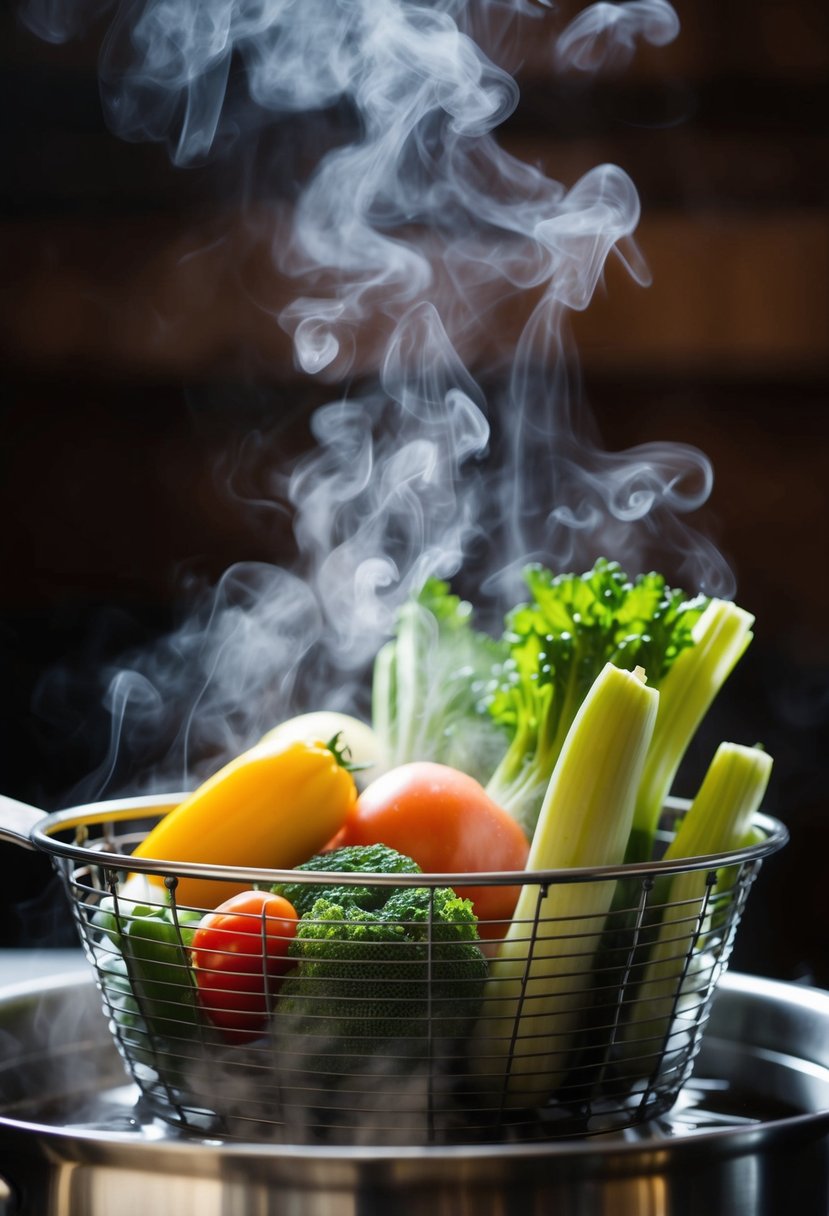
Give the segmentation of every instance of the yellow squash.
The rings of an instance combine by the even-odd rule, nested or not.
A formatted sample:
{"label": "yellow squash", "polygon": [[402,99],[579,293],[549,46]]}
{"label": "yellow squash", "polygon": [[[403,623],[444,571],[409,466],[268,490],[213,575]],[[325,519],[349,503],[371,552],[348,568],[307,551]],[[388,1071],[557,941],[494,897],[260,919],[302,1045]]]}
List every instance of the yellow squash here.
{"label": "yellow squash", "polygon": [[[162,819],[134,851],[134,856],[165,861],[178,861],[239,867],[291,868],[318,852],[341,828],[357,796],[353,778],[327,743],[264,741],[227,764]],[[175,894],[180,904],[209,909],[250,885],[181,877]]]}
{"label": "yellow squash", "polygon": [[387,770],[382,742],[370,726],[357,718],[338,711],[318,710],[299,715],[282,722],[270,730],[260,742],[264,743],[274,741],[284,742],[300,739],[306,741],[336,737],[338,745],[348,757],[359,789],[365,788],[370,782]]}

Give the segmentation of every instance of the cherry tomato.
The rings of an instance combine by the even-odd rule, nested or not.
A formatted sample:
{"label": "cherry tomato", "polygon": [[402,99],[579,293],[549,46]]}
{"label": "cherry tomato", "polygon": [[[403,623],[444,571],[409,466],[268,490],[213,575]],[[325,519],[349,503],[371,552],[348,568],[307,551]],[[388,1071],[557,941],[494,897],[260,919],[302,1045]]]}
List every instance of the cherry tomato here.
{"label": "cherry tomato", "polygon": [[[471,777],[450,767],[430,762],[415,762],[395,768],[378,778],[360,794],[337,840],[340,845],[384,844],[414,859],[424,872],[445,873],[524,870],[529,849],[527,838],[515,820],[492,800],[480,784]],[[520,892],[520,886],[459,886],[456,893],[472,900],[482,937],[503,937]]]}
{"label": "cherry tomato", "polygon": [[266,1025],[270,1002],[279,987],[279,977],[293,965],[289,949],[296,931],[297,912],[286,898],[263,891],[250,890],[236,894],[203,917],[195,931],[191,946],[191,955],[200,1003],[210,1020],[236,1043],[259,1037]]}

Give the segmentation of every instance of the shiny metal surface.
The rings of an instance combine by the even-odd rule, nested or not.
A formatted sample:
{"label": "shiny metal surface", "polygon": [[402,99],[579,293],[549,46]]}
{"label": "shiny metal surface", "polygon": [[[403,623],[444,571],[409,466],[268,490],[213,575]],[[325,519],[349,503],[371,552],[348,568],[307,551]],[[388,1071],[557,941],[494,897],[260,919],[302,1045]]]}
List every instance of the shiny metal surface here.
{"label": "shiny metal surface", "polygon": [[12,1189],[0,1212],[22,1216],[322,1216],[468,1216],[538,1216],[561,1212],[571,1216],[789,1216],[824,1216],[829,1206],[829,993],[737,975],[723,978],[694,1078],[669,1117],[637,1129],[600,1137],[536,1144],[382,1149],[366,1147],[268,1145],[194,1140],[142,1112],[110,1040],[93,983],[74,975],[8,989],[0,997],[0,1170]]}
{"label": "shiny metal surface", "polygon": [[[181,802],[183,792],[131,797],[82,805],[48,815],[37,809],[0,793],[0,840],[83,864],[91,863],[118,869],[123,861],[123,849],[109,849],[107,841],[117,842],[122,832],[117,825],[154,822]],[[770,816],[758,813],[753,820],[763,834],[763,840],[729,852],[664,862],[659,860],[623,865],[524,872],[524,879],[534,882],[577,882],[641,876],[653,877],[730,864],[759,861],[782,848],[789,841],[787,826]],[[260,883],[296,876],[286,871],[134,857],[130,864],[131,870],[161,877],[204,877]],[[513,885],[516,877],[510,872],[480,872],[475,873],[476,884]],[[468,885],[470,875],[463,873],[423,874],[420,879],[441,881],[450,885]],[[685,799],[667,797],[664,811],[675,818],[690,805]],[[401,876],[378,875],[373,877],[379,885],[400,885]],[[105,831],[91,849],[88,829],[104,827]],[[343,877],[342,881],[358,883],[363,880]]]}

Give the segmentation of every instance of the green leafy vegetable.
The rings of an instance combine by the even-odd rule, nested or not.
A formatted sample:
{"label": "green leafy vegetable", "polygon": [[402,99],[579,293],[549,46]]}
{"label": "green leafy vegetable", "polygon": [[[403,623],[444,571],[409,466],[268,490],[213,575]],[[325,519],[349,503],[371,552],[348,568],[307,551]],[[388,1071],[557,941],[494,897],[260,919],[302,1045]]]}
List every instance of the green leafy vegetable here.
{"label": "green leafy vegetable", "polygon": [[663,575],[653,572],[630,578],[618,563],[600,557],[589,572],[555,574],[536,563],[524,571],[530,598],[507,613],[502,636],[496,640],[473,628],[471,605],[451,593],[446,582],[432,580],[400,611],[396,635],[376,656],[373,681],[373,726],[382,740],[390,766],[427,758],[464,770],[486,785],[488,794],[517,820],[531,837],[547,785],[572,722],[593,681],[607,662],[627,671],[641,665],[651,686],[660,690],[660,710],[638,797],[627,859],[633,861],[651,858],[659,815],[686,750],[710,704],[751,640],[752,616],[734,604],[669,587]]}
{"label": "green leafy vegetable", "polygon": [[487,715],[485,698],[494,665],[506,655],[504,645],[472,627],[472,606],[451,593],[447,583],[434,579],[428,581],[418,597],[404,604],[399,613],[395,636],[379,651],[374,664],[372,694],[372,725],[382,744],[386,766],[393,767],[416,760],[430,760],[457,768],[485,783],[506,746],[505,729]]}
{"label": "green leafy vegetable", "polygon": [[554,575],[536,564],[525,572],[532,599],[508,613],[504,638],[510,652],[488,706],[492,717],[510,731],[511,741],[486,788],[495,801],[511,812],[531,836],[547,786],[572,722],[594,680],[607,662],[628,671],[643,666],[650,685],[659,688],[680,655],[693,645],[693,629],[708,602],[702,597],[689,598],[683,591],[669,588],[661,574],[649,573],[630,580],[618,564],[600,558],[589,573]]}

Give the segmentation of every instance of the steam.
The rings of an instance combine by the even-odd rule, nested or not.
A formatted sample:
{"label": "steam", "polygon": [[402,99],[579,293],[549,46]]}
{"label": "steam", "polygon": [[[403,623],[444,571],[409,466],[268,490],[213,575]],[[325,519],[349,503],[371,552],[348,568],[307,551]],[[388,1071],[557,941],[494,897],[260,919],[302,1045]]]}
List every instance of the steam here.
{"label": "steam", "polygon": [[[633,569],[669,557],[691,587],[728,595],[734,582],[719,552],[685,520],[707,500],[713,475],[705,455],[683,444],[653,443],[622,453],[605,452],[586,412],[566,324],[570,312],[587,308],[613,255],[644,285],[649,274],[632,238],[640,215],[636,188],[621,168],[602,164],[568,187],[507,153],[494,134],[519,101],[516,81],[484,49],[507,58],[511,36],[528,28],[551,40],[557,70],[594,70],[627,62],[641,39],[660,47],[677,35],[677,16],[665,0],[591,4],[559,31],[548,5],[528,0],[166,0],[80,5],[77,0],[29,0],[22,17],[39,36],[59,42],[114,7],[100,62],[102,102],[111,128],[125,139],[163,140],[181,166],[219,155],[236,130],[337,105],[350,115],[352,135],[324,154],[296,191],[289,235],[274,227],[273,264],[296,283],[296,294],[277,322],[291,336],[297,368],[336,384],[375,368],[369,386],[331,400],[312,419],[316,446],[292,468],[274,469],[270,493],[292,511],[298,556],[294,570],[235,566],[215,589],[202,589],[181,627],[150,654],[128,656],[109,681],[113,757],[126,746],[139,750],[164,722],[180,721],[155,780],[191,780],[201,758],[229,755],[312,697],[332,708],[353,709],[368,665],[403,599],[429,575],[450,577],[474,565],[479,593],[497,604],[517,594],[519,569],[530,556],[568,568],[606,552]],[[95,779],[101,789],[118,778],[109,761]],[[247,96],[228,84],[242,74]]]}
{"label": "steam", "polygon": [[574,18],[560,36],[555,48],[555,61],[559,67],[571,67],[583,71],[597,71],[611,66],[617,68],[627,65],[634,55],[638,42],[643,40],[655,46],[664,46],[674,40],[679,32],[678,18],[670,5],[662,0],[629,0],[624,4],[600,2],[588,7]]}

